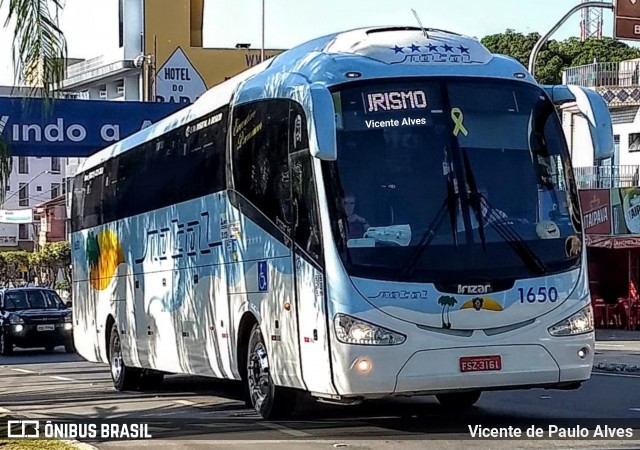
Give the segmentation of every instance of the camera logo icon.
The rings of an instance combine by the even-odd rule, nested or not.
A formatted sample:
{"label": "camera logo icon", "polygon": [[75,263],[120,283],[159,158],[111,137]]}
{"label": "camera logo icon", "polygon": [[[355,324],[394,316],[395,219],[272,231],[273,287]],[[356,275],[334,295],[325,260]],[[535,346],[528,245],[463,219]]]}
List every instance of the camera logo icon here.
{"label": "camera logo icon", "polygon": [[8,420],[7,423],[7,437],[10,438],[22,439],[29,438],[39,438],[40,434],[40,425],[38,420]]}

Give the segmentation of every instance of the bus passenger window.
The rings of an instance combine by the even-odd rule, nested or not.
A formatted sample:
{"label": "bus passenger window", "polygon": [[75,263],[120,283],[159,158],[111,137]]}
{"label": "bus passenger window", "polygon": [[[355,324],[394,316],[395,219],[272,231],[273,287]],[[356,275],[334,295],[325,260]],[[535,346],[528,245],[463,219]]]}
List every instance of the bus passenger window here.
{"label": "bus passenger window", "polygon": [[257,209],[284,233],[288,235],[290,230],[290,183],[288,163],[288,100],[258,101],[235,107],[232,128],[233,187],[252,205],[247,207]]}

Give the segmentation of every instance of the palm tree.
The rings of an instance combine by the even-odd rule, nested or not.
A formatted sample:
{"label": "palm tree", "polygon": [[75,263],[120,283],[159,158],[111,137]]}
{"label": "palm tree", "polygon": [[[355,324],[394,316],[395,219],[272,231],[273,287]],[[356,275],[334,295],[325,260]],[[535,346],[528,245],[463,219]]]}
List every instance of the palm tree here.
{"label": "palm tree", "polygon": [[59,26],[58,16],[64,6],[63,0],[0,0],[0,8],[8,4],[8,12],[5,23],[6,28],[14,21],[13,62],[16,81],[20,84],[25,83],[32,88],[32,94],[39,90],[45,99],[51,99],[53,90],[59,86],[64,79],[67,55],[67,47],[66,40]]}
{"label": "palm tree", "polygon": [[[5,23],[5,28],[14,23],[13,54],[13,60],[15,84],[26,84],[31,87],[30,96],[39,92],[45,100],[45,105],[52,98],[54,89],[60,86],[65,74],[67,54],[67,47],[65,38],[59,26],[58,16],[64,5],[62,0],[0,0],[0,8],[8,5],[8,12]],[[12,159],[10,153],[9,143],[0,135],[0,201],[4,201],[6,190],[12,168]]]}
{"label": "palm tree", "polygon": [[[458,302],[455,298],[451,296],[441,296],[438,300],[438,304],[442,306],[442,327],[446,329],[451,329],[451,324],[449,316],[449,308],[454,306]],[[447,319],[445,323],[444,312],[446,307]]]}

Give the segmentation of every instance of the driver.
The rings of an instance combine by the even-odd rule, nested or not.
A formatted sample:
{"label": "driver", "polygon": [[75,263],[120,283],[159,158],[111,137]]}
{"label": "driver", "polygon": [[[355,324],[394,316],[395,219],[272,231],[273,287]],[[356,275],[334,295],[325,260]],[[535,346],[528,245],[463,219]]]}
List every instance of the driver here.
{"label": "driver", "polygon": [[356,199],[353,194],[349,194],[344,197],[343,203],[347,219],[347,239],[357,239],[362,238],[370,226],[369,225],[366,219],[355,213]]}

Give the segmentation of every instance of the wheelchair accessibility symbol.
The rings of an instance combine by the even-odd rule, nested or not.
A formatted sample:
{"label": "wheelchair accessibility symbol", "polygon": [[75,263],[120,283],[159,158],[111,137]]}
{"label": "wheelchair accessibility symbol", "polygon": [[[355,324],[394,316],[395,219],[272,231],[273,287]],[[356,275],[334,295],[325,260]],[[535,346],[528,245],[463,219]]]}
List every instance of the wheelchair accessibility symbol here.
{"label": "wheelchair accessibility symbol", "polygon": [[268,291],[268,282],[267,261],[258,261],[258,289],[260,292],[264,292]]}

